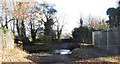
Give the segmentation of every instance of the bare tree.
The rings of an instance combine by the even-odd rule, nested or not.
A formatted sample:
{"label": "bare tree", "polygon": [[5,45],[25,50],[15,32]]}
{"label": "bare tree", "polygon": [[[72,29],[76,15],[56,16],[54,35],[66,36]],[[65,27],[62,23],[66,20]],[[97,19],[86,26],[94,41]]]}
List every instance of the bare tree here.
{"label": "bare tree", "polygon": [[97,30],[101,30],[109,28],[108,27],[108,26],[105,20],[98,17],[99,18],[96,17],[90,16],[88,18],[87,25],[90,29]]}
{"label": "bare tree", "polygon": [[[34,2],[26,2],[11,0],[1,0],[0,2],[2,6],[1,10],[2,8],[2,11],[3,15],[2,13],[3,17],[3,19],[6,21],[2,21],[2,25],[3,27],[6,26],[4,27],[9,28],[8,24],[11,25],[10,29],[13,27],[12,31],[15,35],[15,33],[13,32],[17,32],[15,31],[14,30],[16,29],[17,31],[18,36],[17,34],[18,37],[19,35],[20,41],[21,39],[24,43],[25,40],[24,40],[26,37],[26,33],[25,20],[27,16],[28,11],[31,9],[32,4],[34,4]],[[13,21],[13,23],[10,22]]]}
{"label": "bare tree", "polygon": [[42,14],[39,8],[35,6],[33,6],[29,12],[28,15],[27,19],[28,23],[28,27],[27,25],[29,31],[30,28],[30,30],[32,41],[33,42],[37,41],[36,40],[37,32],[40,32],[38,31],[42,30],[42,25],[45,23],[43,22],[41,16],[42,18]]}
{"label": "bare tree", "polygon": [[55,17],[56,22],[55,26],[56,24],[56,37],[59,41],[64,27],[66,23],[64,18],[66,17],[59,16],[57,17]]}
{"label": "bare tree", "polygon": [[[8,7],[13,5],[13,4],[12,0],[7,1],[5,0],[1,0],[0,3],[0,10],[1,8],[0,12],[2,16],[1,15],[1,19],[4,19],[2,20],[1,21],[2,27],[9,29],[8,28],[8,23],[12,21],[13,20],[15,20],[10,16],[12,15],[11,12],[12,8]],[[11,3],[11,4],[10,5],[10,3]],[[10,6],[8,6],[8,5],[9,5]]]}

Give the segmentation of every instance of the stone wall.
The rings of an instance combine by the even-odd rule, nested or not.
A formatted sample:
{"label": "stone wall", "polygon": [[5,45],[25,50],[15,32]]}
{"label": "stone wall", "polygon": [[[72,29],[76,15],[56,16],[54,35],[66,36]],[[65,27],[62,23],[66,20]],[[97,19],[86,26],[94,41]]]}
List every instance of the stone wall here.
{"label": "stone wall", "polygon": [[1,28],[0,30],[0,51],[2,51],[3,47],[3,32]]}
{"label": "stone wall", "polygon": [[3,33],[1,29],[0,30],[0,64],[1,64],[2,57],[2,53],[3,45]]}
{"label": "stone wall", "polygon": [[4,35],[2,29],[0,29],[0,47],[1,51],[3,48],[12,49],[14,48],[14,40],[13,36],[11,32],[8,32],[5,34]]}
{"label": "stone wall", "polygon": [[12,39],[14,39],[12,34],[13,33],[10,32],[6,33],[5,37],[6,37],[5,41],[6,39],[6,46],[5,44],[6,48],[13,49],[14,47],[14,40]]}

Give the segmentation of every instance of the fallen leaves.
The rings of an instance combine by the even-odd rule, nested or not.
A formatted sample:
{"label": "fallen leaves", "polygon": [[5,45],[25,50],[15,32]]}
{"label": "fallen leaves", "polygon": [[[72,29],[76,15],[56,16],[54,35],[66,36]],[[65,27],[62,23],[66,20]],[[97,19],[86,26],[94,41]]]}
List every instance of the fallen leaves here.
{"label": "fallen leaves", "polygon": [[25,58],[26,56],[31,55],[23,51],[16,49],[4,49],[2,53],[2,62],[33,62]]}

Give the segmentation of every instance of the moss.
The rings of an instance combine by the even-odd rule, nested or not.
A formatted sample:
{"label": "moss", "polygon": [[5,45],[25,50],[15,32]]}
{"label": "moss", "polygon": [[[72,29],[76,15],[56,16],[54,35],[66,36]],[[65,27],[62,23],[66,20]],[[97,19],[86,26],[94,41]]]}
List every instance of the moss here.
{"label": "moss", "polygon": [[9,32],[9,29],[3,27],[2,29],[4,33],[5,34]]}

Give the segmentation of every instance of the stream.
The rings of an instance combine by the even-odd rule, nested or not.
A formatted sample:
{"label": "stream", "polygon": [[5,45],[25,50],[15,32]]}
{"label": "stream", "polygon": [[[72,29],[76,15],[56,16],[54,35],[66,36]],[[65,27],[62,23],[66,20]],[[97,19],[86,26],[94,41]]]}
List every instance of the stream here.
{"label": "stream", "polygon": [[47,64],[59,62],[66,63],[70,62],[72,57],[71,58],[71,53],[72,53],[70,49],[71,45],[71,43],[61,43],[63,44],[56,46],[59,48],[54,48],[52,51],[52,53],[48,53],[52,55],[48,56],[38,56],[39,60],[38,62],[44,64],[45,64],[49,63]]}

